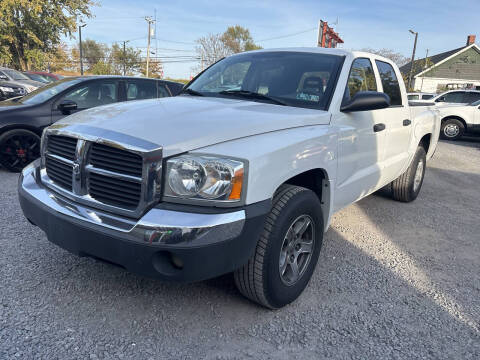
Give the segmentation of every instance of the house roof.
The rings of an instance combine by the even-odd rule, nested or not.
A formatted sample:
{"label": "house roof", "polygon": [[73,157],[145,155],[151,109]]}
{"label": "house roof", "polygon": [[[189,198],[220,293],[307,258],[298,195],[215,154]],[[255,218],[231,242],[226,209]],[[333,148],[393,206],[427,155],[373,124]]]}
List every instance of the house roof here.
{"label": "house roof", "polygon": [[[472,45],[468,45],[455,49],[438,54],[428,57],[429,59],[430,67],[435,65],[451,56],[460,51]],[[415,66],[414,67],[414,73],[411,75],[414,76],[425,70],[424,66],[425,62],[425,58],[421,58],[414,61]],[[412,61],[399,68],[402,74],[408,75],[412,66]]]}

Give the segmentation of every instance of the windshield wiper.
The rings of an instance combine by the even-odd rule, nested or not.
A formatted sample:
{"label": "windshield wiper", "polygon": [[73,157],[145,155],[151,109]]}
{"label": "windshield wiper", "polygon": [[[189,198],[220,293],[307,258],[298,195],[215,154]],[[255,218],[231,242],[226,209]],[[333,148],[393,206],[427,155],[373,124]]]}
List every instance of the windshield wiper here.
{"label": "windshield wiper", "polygon": [[246,90],[223,90],[225,91],[220,91],[219,94],[223,95],[227,95],[240,96],[249,99],[253,99],[264,100],[269,101],[278,105],[288,106],[287,105],[287,104],[281,101],[269,96],[262,94]]}
{"label": "windshield wiper", "polygon": [[189,88],[188,88],[181,90],[180,94],[188,94],[194,96],[206,96],[200,92],[194,90]]}

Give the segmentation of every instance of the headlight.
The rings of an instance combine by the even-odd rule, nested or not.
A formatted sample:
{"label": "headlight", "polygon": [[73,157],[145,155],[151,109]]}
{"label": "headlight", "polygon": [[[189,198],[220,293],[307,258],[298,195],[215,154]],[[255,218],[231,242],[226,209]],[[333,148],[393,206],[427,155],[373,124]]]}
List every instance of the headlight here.
{"label": "headlight", "polygon": [[2,86],[0,86],[0,91],[6,92],[10,92],[8,93],[14,92],[14,88]]}
{"label": "headlight", "polygon": [[244,181],[244,163],[240,161],[208,155],[183,155],[167,161],[167,168],[165,190],[165,196],[189,199],[217,200],[229,202],[241,200],[242,188]]}

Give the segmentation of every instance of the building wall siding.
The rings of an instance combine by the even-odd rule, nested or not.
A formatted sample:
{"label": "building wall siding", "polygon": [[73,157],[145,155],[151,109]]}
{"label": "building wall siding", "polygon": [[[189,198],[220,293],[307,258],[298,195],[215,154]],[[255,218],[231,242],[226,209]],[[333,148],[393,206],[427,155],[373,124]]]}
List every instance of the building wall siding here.
{"label": "building wall siding", "polygon": [[468,80],[480,80],[480,52],[474,47],[473,47],[459,54],[453,58],[433,68],[422,75],[422,77],[427,78],[459,79]]}
{"label": "building wall siding", "polygon": [[439,92],[441,87],[442,88],[449,84],[472,84],[475,86],[480,86],[480,79],[475,81],[476,80],[454,79],[437,78],[427,77],[416,77],[412,85],[415,91],[428,92],[434,93]]}

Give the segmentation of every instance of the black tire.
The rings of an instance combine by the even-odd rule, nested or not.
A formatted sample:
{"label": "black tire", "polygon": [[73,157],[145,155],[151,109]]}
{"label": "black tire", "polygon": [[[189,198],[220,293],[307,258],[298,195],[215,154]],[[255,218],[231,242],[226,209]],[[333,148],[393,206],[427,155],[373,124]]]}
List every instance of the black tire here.
{"label": "black tire", "polygon": [[[403,202],[410,202],[416,199],[421,189],[423,183],[426,165],[426,154],[425,150],[422,146],[418,146],[416,152],[410,165],[404,174],[403,174],[391,183],[392,187],[392,195],[393,199]],[[422,174],[418,174],[417,182],[415,182],[416,176],[420,170]]]}
{"label": "black tire", "polygon": [[0,136],[0,164],[6,169],[12,172],[18,172],[31,162],[40,156],[40,137],[33,132],[22,129],[14,129],[16,130],[11,130],[4,133]]}
{"label": "black tire", "polygon": [[[315,193],[308,189],[290,185],[282,185],[274,196],[271,210],[267,218],[254,255],[247,264],[234,272],[235,283],[240,292],[246,297],[259,304],[271,309],[281,308],[298,298],[307,285],[314,271],[322,244],[324,228],[322,212],[320,202]],[[302,256],[309,256],[308,258],[302,257],[299,267],[303,270],[298,272],[298,280],[287,286],[284,277],[286,273],[280,276],[280,256],[281,252],[285,254],[285,244],[287,233],[298,219],[310,219],[312,227],[307,230],[312,240],[310,256],[307,254],[298,255],[295,262]],[[293,237],[298,241],[296,246],[300,246],[301,238]]]}
{"label": "black tire", "polygon": [[465,131],[465,127],[463,123],[459,120],[454,118],[448,118],[442,121],[440,137],[443,139],[450,140],[456,140],[460,139],[463,135]]}

